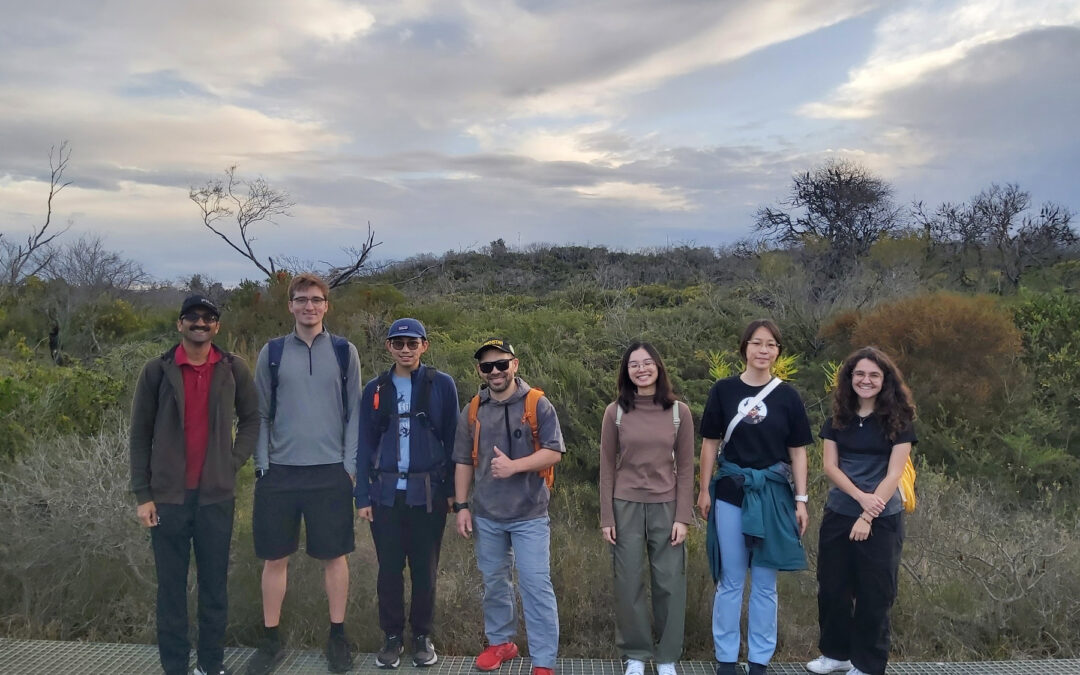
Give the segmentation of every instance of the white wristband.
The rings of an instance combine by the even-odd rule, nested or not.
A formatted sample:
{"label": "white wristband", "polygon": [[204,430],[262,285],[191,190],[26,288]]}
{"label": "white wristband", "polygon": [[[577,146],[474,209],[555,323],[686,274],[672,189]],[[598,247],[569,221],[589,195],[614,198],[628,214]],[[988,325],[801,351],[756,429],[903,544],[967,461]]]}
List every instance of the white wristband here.
{"label": "white wristband", "polygon": [[797,502],[808,503],[808,495],[804,494],[802,495],[795,495],[793,499]]}

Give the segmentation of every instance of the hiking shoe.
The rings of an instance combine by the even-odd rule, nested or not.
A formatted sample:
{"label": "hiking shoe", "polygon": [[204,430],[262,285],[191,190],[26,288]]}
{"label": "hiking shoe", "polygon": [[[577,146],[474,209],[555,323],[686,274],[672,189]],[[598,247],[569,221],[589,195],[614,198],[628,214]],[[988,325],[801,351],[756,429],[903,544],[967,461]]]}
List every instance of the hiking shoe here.
{"label": "hiking shoe", "polygon": [[542,667],[532,667],[532,675],[554,675],[554,671],[552,668]]}
{"label": "hiking shoe", "polygon": [[285,659],[285,653],[281,646],[280,642],[270,640],[264,637],[260,641],[256,651],[249,660],[246,671],[247,675],[265,675],[269,673],[279,664]]}
{"label": "hiking shoe", "polygon": [[420,667],[424,667],[432,665],[438,661],[438,657],[431,639],[426,635],[421,634],[414,636],[412,648],[412,658],[414,666]]}
{"label": "hiking shoe", "polygon": [[747,671],[748,675],[766,675],[768,669],[767,665],[759,664],[760,663],[749,662]]}
{"label": "hiking shoe", "polygon": [[627,659],[624,675],[644,675],[644,661],[633,659]]}
{"label": "hiking shoe", "polygon": [[496,645],[491,645],[484,650],[476,659],[476,668],[482,671],[490,671],[498,669],[504,662],[517,656],[519,652],[517,646],[512,642],[507,642]]}
{"label": "hiking shoe", "polygon": [[672,663],[661,663],[656,666],[657,671],[657,675],[676,675],[676,670],[675,663],[671,662]]}
{"label": "hiking shoe", "polygon": [[191,675],[232,675],[232,671],[221,665],[210,667],[205,667],[200,664],[198,664]]}
{"label": "hiking shoe", "polygon": [[850,660],[838,660],[822,655],[807,663],[805,667],[809,671],[821,675],[825,675],[835,672],[848,672],[852,667]]}
{"label": "hiking shoe", "polygon": [[353,661],[353,656],[351,647],[342,633],[338,635],[330,635],[327,642],[325,653],[327,660],[328,671],[335,673],[343,673],[348,671],[352,667]]}
{"label": "hiking shoe", "polygon": [[719,662],[716,667],[715,672],[716,675],[739,675],[735,662]]}
{"label": "hiking shoe", "polygon": [[396,669],[400,664],[400,656],[403,652],[404,648],[402,636],[398,635],[387,634],[383,646],[376,656],[376,666],[380,668],[389,669]]}

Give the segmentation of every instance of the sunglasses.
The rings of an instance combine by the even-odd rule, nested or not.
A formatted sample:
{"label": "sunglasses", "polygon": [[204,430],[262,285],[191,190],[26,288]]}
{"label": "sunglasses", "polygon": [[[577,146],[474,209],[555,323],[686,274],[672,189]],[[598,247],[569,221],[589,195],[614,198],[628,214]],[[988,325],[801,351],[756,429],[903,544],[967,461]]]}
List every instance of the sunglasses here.
{"label": "sunglasses", "polygon": [[486,362],[480,362],[478,366],[482,374],[490,374],[496,369],[500,372],[504,372],[509,369],[512,359],[503,359],[499,360]]}
{"label": "sunglasses", "polygon": [[395,350],[401,350],[407,347],[411,350],[417,350],[421,344],[421,340],[417,339],[394,338],[389,340],[391,347]]}
{"label": "sunglasses", "polygon": [[181,319],[191,323],[196,323],[201,320],[208,324],[213,324],[218,322],[219,318],[218,316],[211,314],[207,314],[195,312],[190,312],[181,316]]}

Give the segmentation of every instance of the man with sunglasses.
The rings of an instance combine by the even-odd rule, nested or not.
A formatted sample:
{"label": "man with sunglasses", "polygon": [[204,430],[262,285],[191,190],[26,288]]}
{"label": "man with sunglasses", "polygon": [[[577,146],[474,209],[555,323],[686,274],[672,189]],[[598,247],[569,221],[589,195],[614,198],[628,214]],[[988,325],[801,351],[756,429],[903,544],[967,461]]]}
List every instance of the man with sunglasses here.
{"label": "man with sunglasses", "polygon": [[446,518],[453,491],[451,457],[458,420],[458,396],[452,377],[420,362],[429,345],[424,325],[414,318],[404,318],[394,321],[387,332],[386,347],[394,363],[389,370],[367,383],[361,398],[355,496],[358,516],[369,521],[379,564],[377,589],[379,622],[384,634],[384,645],[376,655],[377,668],[398,668],[404,648],[405,611],[403,570],[407,561],[410,570],[411,596],[409,619],[411,630],[411,660],[416,667],[430,666],[439,660],[431,639],[434,620],[437,570]]}
{"label": "man with sunglasses", "polygon": [[476,555],[485,590],[483,600],[485,632],[489,645],[476,659],[477,669],[491,672],[519,654],[514,639],[517,622],[510,569],[511,561],[516,566],[534,675],[552,675],[558,649],[559,630],[557,604],[550,577],[549,489],[542,472],[558,463],[566,450],[557,416],[552,404],[542,395],[535,403],[535,443],[533,424],[526,415],[530,386],[517,376],[519,362],[511,343],[505,338],[493,338],[484,342],[475,353],[478,373],[484,383],[475,405],[466,406],[460,413],[454,449],[456,501],[453,505],[458,533],[467,539],[476,533]]}
{"label": "man with sunglasses", "polygon": [[158,583],[156,618],[160,662],[166,675],[187,675],[190,646],[188,636],[187,581],[191,551],[194,546],[198,585],[198,638],[196,675],[225,674],[223,645],[227,620],[227,571],[233,522],[235,473],[253,452],[259,427],[257,396],[248,367],[240,357],[224,351],[211,342],[218,331],[220,311],[211,299],[194,294],[183,301],[177,325],[181,343],[145,364],[136,386],[132,408],[130,442],[131,485],[138,503],[137,515],[141,524],[150,528]]}
{"label": "man with sunglasses", "polygon": [[330,624],[325,652],[330,672],[346,672],[352,665],[353,653],[343,631],[350,576],[346,555],[355,549],[352,500],[358,432],[360,365],[356,348],[344,338],[328,333],[323,322],[329,307],[327,282],[312,274],[299,274],[290,281],[288,308],[296,321],[292,333],[272,340],[259,352],[255,380],[259,396],[260,431],[255,451],[256,482],[253,509],[253,536],[256,556],[264,560],[261,584],[263,607],[264,634],[248,666],[248,675],[265,675],[285,658],[279,633],[281,611],[286,591],[289,557],[298,550],[301,518],[306,530],[306,553],[323,563]]}

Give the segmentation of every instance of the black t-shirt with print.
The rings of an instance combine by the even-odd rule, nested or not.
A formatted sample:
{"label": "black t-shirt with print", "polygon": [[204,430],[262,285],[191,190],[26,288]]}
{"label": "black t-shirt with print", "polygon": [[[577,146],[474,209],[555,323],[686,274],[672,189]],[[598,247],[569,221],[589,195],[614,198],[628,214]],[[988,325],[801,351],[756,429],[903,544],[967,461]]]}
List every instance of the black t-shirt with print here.
{"label": "black t-shirt with print", "polygon": [[[745,468],[764,469],[778,462],[791,462],[788,448],[806,446],[813,442],[813,436],[803,403],[797,391],[787,383],[781,383],[737,424],[728,443],[724,446],[723,455],[725,459]],[[748,406],[764,387],[747,385],[737,375],[717,381],[711,388],[702,417],[701,434],[704,438],[723,439],[730,422],[739,410]],[[742,486],[727,478],[719,483],[717,497],[723,501],[742,506]]]}
{"label": "black t-shirt with print", "polygon": [[[832,427],[832,417],[826,419],[819,435],[823,439],[835,441],[837,445],[839,469],[861,490],[871,492],[876,489],[887,473],[888,465],[893,446],[904,443],[918,443],[913,426],[909,426],[898,435],[895,441],[889,440],[879,418],[875,415],[868,418],[855,420],[842,430]],[[830,490],[824,507],[839,514],[856,517],[862,513],[862,508],[856,500],[834,486]],[[902,512],[902,502],[898,490],[887,502],[881,515],[892,515]]]}

